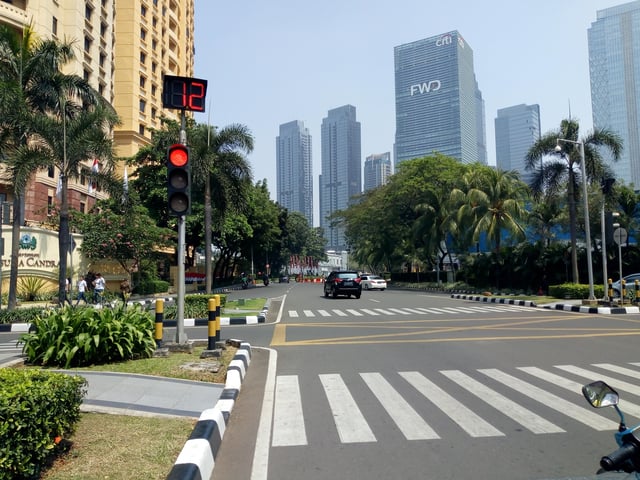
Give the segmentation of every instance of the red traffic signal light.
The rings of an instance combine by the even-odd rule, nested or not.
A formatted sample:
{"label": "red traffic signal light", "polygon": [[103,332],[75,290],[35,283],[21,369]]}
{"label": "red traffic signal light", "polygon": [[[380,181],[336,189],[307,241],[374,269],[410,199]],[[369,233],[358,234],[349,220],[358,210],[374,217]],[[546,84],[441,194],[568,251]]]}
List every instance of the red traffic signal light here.
{"label": "red traffic signal light", "polygon": [[181,216],[190,214],[191,193],[190,190],[191,184],[189,160],[189,150],[184,144],[174,144],[169,147],[167,153],[167,180],[168,202],[168,211],[171,216]]}

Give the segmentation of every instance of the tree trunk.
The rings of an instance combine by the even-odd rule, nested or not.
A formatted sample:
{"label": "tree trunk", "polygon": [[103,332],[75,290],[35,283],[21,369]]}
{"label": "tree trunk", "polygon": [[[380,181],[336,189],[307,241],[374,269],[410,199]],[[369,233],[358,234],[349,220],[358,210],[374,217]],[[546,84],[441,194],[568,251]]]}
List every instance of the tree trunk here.
{"label": "tree trunk", "polygon": [[61,174],[62,178],[61,185],[61,205],[60,212],[59,235],[59,275],[58,302],[60,306],[64,306],[67,294],[66,290],[67,268],[67,257],[70,245],[69,222],[69,210],[67,194],[67,189],[68,181],[67,176]]}
{"label": "tree trunk", "polygon": [[211,231],[212,227],[211,189],[210,172],[207,171],[205,177],[204,206],[204,212],[205,216],[204,223],[205,233],[204,231],[205,249],[205,290],[206,294],[211,294],[212,290],[212,255],[211,251],[212,235]]}
{"label": "tree trunk", "polygon": [[577,244],[576,221],[577,214],[576,213],[576,203],[574,185],[574,178],[573,165],[572,162],[569,166],[569,179],[567,193],[568,191],[569,213],[570,232],[571,250],[572,276],[573,283],[579,283],[579,275],[577,259]]}
{"label": "tree trunk", "polygon": [[17,286],[19,259],[19,245],[21,228],[22,196],[14,192],[12,227],[12,237],[11,252],[10,256],[11,260],[10,269],[9,292],[8,299],[8,310],[12,310],[16,308],[17,304]]}

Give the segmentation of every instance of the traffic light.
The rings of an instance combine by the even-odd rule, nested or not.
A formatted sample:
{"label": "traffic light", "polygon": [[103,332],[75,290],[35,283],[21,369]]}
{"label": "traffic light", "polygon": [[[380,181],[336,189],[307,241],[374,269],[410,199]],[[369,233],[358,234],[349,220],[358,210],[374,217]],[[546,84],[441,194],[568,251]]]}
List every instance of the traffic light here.
{"label": "traffic light", "polygon": [[167,155],[167,172],[168,204],[169,214],[173,216],[181,216],[190,214],[191,194],[191,181],[189,161],[189,150],[184,144],[173,144],[168,148]]}

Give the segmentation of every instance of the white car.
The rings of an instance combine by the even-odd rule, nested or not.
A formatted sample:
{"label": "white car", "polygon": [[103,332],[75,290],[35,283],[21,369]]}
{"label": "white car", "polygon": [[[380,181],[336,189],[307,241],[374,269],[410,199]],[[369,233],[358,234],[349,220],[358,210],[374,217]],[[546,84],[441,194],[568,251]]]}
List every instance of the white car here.
{"label": "white car", "polygon": [[360,276],[362,288],[366,290],[377,289],[382,291],[387,288],[387,284],[385,279],[379,276],[375,275],[369,275],[365,274]]}

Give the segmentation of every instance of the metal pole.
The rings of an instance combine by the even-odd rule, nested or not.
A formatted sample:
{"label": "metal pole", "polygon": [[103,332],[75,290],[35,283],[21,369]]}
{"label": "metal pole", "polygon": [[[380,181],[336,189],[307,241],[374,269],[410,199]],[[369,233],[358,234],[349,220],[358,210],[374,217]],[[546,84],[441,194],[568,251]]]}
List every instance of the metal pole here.
{"label": "metal pole", "polygon": [[603,195],[602,205],[601,212],[601,241],[602,255],[603,273],[604,291],[604,295],[603,299],[606,303],[609,301],[608,290],[608,278],[607,265],[606,242],[605,207],[605,196]]}
{"label": "metal pole", "polygon": [[589,300],[595,300],[594,290],[592,256],[591,247],[590,225],[589,212],[587,183],[585,161],[584,142],[577,142],[579,146],[581,161],[581,168],[583,193],[584,213],[585,225],[586,243],[588,268],[589,290]]}
{"label": "metal pole", "polygon": [[[177,301],[176,338],[175,342],[181,344],[187,342],[187,337],[184,328],[184,311],[185,289],[185,275],[186,233],[186,228],[185,215],[178,216],[178,249],[177,256],[178,278]],[[186,117],[183,109],[181,116],[180,143],[186,146]]]}

